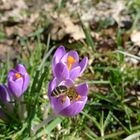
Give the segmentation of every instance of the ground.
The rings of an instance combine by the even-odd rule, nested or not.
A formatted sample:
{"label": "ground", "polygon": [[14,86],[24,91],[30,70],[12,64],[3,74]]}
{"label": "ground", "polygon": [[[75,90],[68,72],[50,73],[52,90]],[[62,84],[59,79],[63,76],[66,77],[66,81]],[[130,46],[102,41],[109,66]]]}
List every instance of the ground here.
{"label": "ground", "polygon": [[[96,1],[88,0],[58,0],[27,0],[0,0],[0,68],[1,83],[6,83],[7,74],[9,70],[19,63],[26,65],[29,74],[31,78],[31,83],[24,96],[26,102],[27,114],[26,119],[21,121],[13,120],[9,122],[1,121],[0,124],[0,139],[40,139],[44,140],[47,139],[66,140],[70,139],[77,140],[85,140],[92,139],[103,140],[107,139],[112,140],[119,140],[131,136],[135,139],[136,135],[134,134],[140,132],[140,67],[140,24],[140,10],[139,12],[140,4],[139,0],[94,0]],[[83,111],[78,115],[72,118],[58,117],[53,120],[42,128],[38,130],[36,134],[32,134],[31,127],[42,122],[41,121],[48,117],[52,112],[47,94],[47,89],[49,81],[52,79],[52,73],[51,68],[52,58],[56,48],[61,45],[65,46],[66,50],[76,50],[79,54],[81,60],[85,56],[87,56],[89,60],[88,66],[82,76],[77,79],[77,83],[85,82],[88,83],[89,87],[88,101]]]}

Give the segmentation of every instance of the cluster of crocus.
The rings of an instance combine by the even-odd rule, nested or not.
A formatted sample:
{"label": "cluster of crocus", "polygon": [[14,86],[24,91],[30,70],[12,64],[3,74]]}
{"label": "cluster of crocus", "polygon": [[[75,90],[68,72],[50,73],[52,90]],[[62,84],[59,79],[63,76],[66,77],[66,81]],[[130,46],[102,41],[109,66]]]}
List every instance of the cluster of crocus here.
{"label": "cluster of crocus", "polygon": [[[85,105],[87,101],[88,87],[89,86],[85,83],[80,84],[76,86],[74,80],[82,74],[87,66],[88,62],[88,59],[89,58],[85,57],[80,61],[79,60],[79,56],[77,52],[73,50],[66,52],[64,46],[59,46],[61,47],[58,47],[53,57],[52,64],[52,69],[54,78],[50,81],[48,89],[48,94],[51,104],[52,107],[55,113],[58,114],[65,116],[72,116],[76,115],[81,112]],[[65,95],[60,96],[56,98],[57,97],[52,96],[52,93],[54,89],[61,85],[63,85],[67,87],[68,89],[73,88],[77,95],[74,99],[71,100],[69,96]]]}
{"label": "cluster of crocus", "polygon": [[25,67],[23,65],[19,64],[18,64],[15,69],[13,69],[9,71],[7,81],[8,81],[7,85],[1,84],[0,87],[0,100],[1,104],[0,113],[0,118],[5,118],[5,114],[2,107],[2,104],[7,106],[7,110],[12,112],[12,105],[14,105],[9,103],[14,101],[13,100],[17,101],[21,99],[20,98],[27,89],[30,81],[30,78],[27,72]]}

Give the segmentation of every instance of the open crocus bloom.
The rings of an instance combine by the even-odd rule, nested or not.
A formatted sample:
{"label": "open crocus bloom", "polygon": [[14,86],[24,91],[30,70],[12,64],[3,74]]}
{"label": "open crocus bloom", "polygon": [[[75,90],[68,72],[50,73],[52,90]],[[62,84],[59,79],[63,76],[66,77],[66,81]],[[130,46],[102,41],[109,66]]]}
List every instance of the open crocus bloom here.
{"label": "open crocus bloom", "polygon": [[11,70],[10,71],[8,75],[8,85],[9,89],[14,96],[16,97],[20,97],[26,90],[29,84],[30,80],[30,78],[27,72],[26,71],[25,67],[23,65],[19,64],[18,64],[15,69]]}
{"label": "open crocus bloom", "polygon": [[53,73],[54,77],[58,78],[60,80],[71,79],[73,80],[82,74],[86,67],[88,63],[88,59],[89,58],[85,57],[79,62],[79,56],[77,52],[73,50],[70,51],[66,53],[64,46],[60,46],[56,51],[53,57],[53,60],[52,65]]}
{"label": "open crocus bloom", "polygon": [[[58,85],[58,79],[55,78],[51,81],[50,81],[48,89],[48,94],[51,104],[52,108],[56,114],[59,114],[65,116],[72,116],[76,115],[81,112],[85,105],[87,101],[88,87],[89,86],[85,83],[81,84],[77,86],[74,86],[73,81],[69,79],[61,82]],[[77,96],[71,101],[69,97],[69,96],[62,95],[62,96],[57,97],[51,96],[53,90],[58,86],[61,86],[59,85],[63,85],[67,87],[68,88],[69,88],[73,87],[75,90],[77,94]]]}

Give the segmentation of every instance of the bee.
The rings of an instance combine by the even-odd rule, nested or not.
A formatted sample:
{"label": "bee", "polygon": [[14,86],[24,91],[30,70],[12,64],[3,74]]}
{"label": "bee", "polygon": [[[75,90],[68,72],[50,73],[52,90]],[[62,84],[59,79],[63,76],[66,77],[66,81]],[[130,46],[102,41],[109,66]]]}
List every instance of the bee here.
{"label": "bee", "polygon": [[71,102],[73,99],[76,99],[78,95],[78,93],[77,93],[75,88],[73,87],[71,87],[69,88],[63,85],[59,85],[61,86],[58,86],[53,90],[51,96],[52,94],[52,96],[57,98],[61,96],[66,96],[64,97],[68,96]]}
{"label": "bee", "polygon": [[63,95],[66,95],[68,88],[65,86],[61,85],[59,86],[58,86],[53,90],[51,95],[57,98]]}

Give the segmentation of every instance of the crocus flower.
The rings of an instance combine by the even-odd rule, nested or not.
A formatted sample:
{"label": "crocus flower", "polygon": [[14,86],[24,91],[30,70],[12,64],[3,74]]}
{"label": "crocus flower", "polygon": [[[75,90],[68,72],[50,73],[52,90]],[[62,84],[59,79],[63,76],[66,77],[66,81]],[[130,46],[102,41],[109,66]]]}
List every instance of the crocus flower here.
{"label": "crocus flower", "polygon": [[0,98],[1,102],[5,103],[10,101],[10,98],[9,93],[10,93],[8,88],[6,88],[8,87],[3,84],[1,84],[0,87]]}
{"label": "crocus flower", "polygon": [[15,69],[11,70],[10,71],[8,75],[8,85],[9,89],[14,96],[18,98],[19,97],[26,91],[30,81],[30,78],[27,72],[25,67],[23,65],[19,64],[18,64]]}
{"label": "crocus flower", "polygon": [[88,63],[88,59],[89,58],[85,57],[80,61],[79,60],[79,56],[77,52],[73,50],[72,50],[68,52],[66,52],[64,46],[60,46],[56,51],[53,57],[52,66],[53,73],[54,77],[55,77],[61,81],[67,79],[71,79],[73,80],[82,74],[86,67]]}
{"label": "crocus flower", "polygon": [[[4,103],[7,107],[7,111],[9,112],[12,111],[12,106],[8,104],[10,103],[8,103],[10,100],[10,94],[9,96],[10,93],[7,87],[8,86],[6,86],[3,84],[1,84],[0,87],[0,101],[2,106],[0,107],[2,107]],[[8,119],[7,118],[2,108],[0,108],[0,118],[4,120]]]}
{"label": "crocus flower", "polygon": [[[56,114],[59,114],[65,116],[70,116],[68,117],[76,115],[81,112],[85,105],[87,101],[88,87],[89,86],[85,83],[78,85],[79,86],[74,86],[74,84],[72,80],[70,79],[68,79],[59,83],[59,85],[58,84],[58,79],[55,78],[51,81],[50,81],[48,89],[48,94],[51,104],[52,108]],[[77,94],[77,96],[71,101],[69,97],[70,96],[65,96],[63,95],[56,98],[57,97],[51,96],[53,90],[58,86],[59,86],[60,85],[64,85],[68,88],[69,88],[73,87],[75,90]]]}

